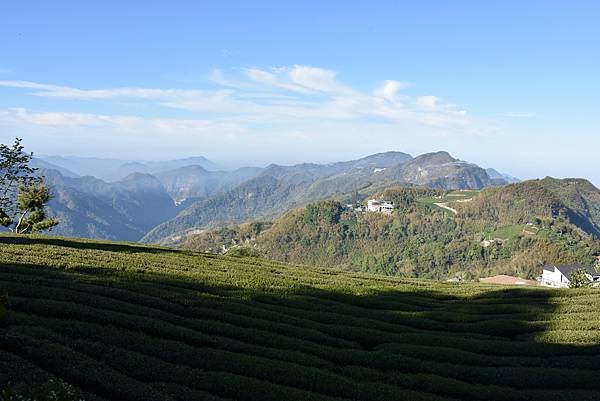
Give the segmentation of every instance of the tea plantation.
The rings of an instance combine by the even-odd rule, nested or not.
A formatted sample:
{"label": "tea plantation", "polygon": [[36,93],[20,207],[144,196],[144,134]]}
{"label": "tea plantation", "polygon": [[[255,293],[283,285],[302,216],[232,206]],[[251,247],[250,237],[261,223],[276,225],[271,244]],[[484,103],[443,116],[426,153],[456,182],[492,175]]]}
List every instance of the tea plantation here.
{"label": "tea plantation", "polygon": [[8,291],[7,311],[0,320],[0,399],[45,399],[42,390],[59,384],[65,400],[373,400],[438,400],[600,400],[600,292],[593,290],[549,290],[537,288],[512,288],[401,279],[292,265],[252,258],[236,258],[119,243],[98,242],[50,237],[19,237],[0,235],[0,288]]}

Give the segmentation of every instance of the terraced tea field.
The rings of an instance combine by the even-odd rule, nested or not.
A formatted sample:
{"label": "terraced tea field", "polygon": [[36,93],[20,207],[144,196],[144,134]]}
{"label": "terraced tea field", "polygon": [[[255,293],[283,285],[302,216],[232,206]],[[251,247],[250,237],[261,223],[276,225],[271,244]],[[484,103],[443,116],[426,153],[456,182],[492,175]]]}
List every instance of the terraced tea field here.
{"label": "terraced tea field", "polygon": [[60,380],[72,386],[69,397],[88,400],[407,400],[600,400],[600,293],[594,290],[553,290],[498,287],[400,279],[306,267],[256,259],[233,258],[125,244],[42,237],[0,236],[0,287],[8,290],[8,308],[0,323],[0,392],[6,399]]}

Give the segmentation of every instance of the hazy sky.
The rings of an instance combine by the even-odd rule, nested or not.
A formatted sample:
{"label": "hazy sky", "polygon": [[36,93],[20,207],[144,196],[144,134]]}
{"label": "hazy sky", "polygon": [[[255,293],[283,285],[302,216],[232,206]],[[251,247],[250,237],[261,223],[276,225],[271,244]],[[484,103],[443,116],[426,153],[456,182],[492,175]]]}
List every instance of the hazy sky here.
{"label": "hazy sky", "polygon": [[204,155],[219,162],[252,164],[346,160],[389,149],[415,154],[444,149],[463,159],[525,178],[548,175],[586,177],[600,185],[600,173],[596,167],[600,145],[600,1],[284,1],[22,1],[4,1],[0,9],[0,143],[22,135],[28,149],[38,153],[152,159]]}

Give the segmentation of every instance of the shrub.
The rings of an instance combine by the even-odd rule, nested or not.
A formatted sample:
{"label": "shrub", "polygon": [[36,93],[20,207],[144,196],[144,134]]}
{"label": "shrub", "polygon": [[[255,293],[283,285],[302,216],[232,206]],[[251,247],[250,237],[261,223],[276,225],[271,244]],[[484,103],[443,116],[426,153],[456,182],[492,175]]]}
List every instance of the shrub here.
{"label": "shrub", "polygon": [[590,281],[588,277],[585,269],[578,269],[571,272],[569,276],[569,288],[577,288],[586,287],[590,286]]}

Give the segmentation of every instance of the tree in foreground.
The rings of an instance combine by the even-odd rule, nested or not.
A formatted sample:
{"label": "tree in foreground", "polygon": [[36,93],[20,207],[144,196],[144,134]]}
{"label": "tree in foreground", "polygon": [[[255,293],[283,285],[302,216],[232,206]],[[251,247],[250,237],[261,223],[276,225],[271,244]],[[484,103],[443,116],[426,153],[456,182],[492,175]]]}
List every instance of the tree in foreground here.
{"label": "tree in foreground", "polygon": [[45,206],[51,198],[51,194],[42,177],[36,174],[37,169],[29,166],[33,153],[24,153],[24,148],[21,143],[22,139],[17,138],[11,147],[0,143],[0,225],[8,228],[12,231],[19,234],[37,232],[50,229],[59,223],[56,219],[48,218],[45,211]]}
{"label": "tree in foreground", "polygon": [[569,288],[579,288],[586,287],[590,286],[590,281],[588,277],[585,269],[577,269],[572,272],[569,276]]}

